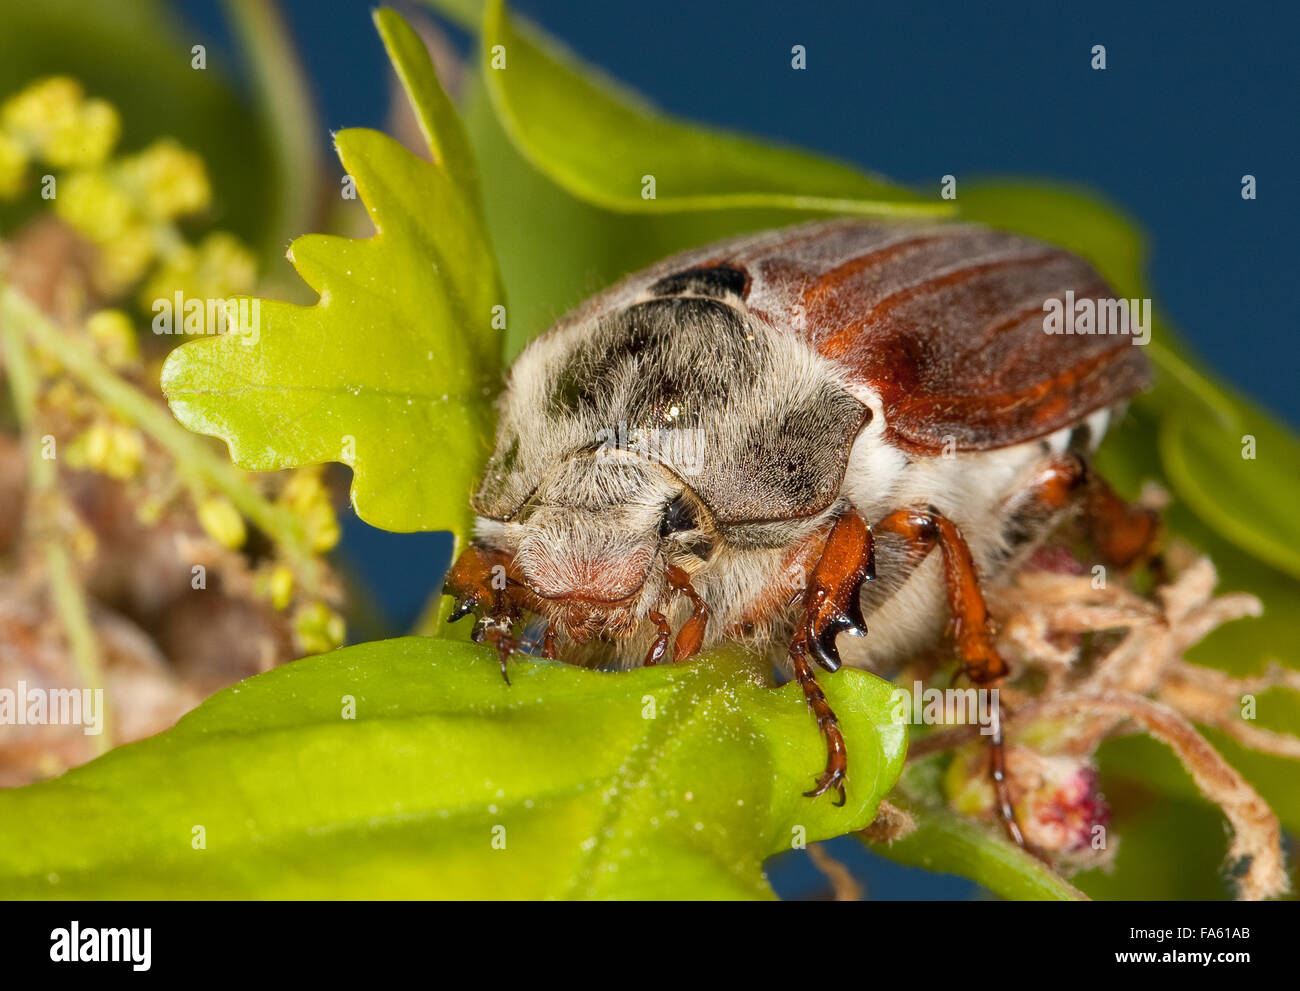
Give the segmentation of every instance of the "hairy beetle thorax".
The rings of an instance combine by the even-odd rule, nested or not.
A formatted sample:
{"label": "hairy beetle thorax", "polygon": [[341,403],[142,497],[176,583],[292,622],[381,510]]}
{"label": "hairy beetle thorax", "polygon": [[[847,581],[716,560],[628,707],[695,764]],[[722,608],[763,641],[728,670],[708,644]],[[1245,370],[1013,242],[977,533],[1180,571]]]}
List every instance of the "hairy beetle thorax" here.
{"label": "hairy beetle thorax", "polygon": [[746,310],[739,299],[691,295],[645,298],[614,311],[558,327],[534,342],[517,360],[503,401],[496,448],[474,503],[481,516],[509,521],[561,464],[583,451],[632,454],[661,465],[697,496],[720,525],[807,517],[823,511],[837,498],[851,445],[869,414],[827,363],[791,334]]}

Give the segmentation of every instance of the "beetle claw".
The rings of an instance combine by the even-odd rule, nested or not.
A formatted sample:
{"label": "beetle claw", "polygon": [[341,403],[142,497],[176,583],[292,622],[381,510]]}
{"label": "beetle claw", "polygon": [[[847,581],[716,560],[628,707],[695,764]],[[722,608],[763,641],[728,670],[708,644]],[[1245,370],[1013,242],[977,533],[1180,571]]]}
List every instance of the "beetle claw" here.
{"label": "beetle claw", "polygon": [[847,622],[844,631],[855,637],[863,637],[867,635],[868,630],[866,621],[862,611],[861,600],[861,582],[853,590],[846,604]]}
{"label": "beetle claw", "polygon": [[477,604],[476,600],[472,598],[467,598],[463,600],[457,598],[451,611],[448,616],[448,622],[456,622],[473,612]]}
{"label": "beetle claw", "polygon": [[810,627],[807,636],[807,643],[810,652],[819,664],[827,671],[834,672],[840,668],[842,663],[835,642],[836,637],[842,628],[839,620],[834,620],[819,632]]}
{"label": "beetle claw", "polygon": [[486,638],[486,625],[483,619],[479,619],[476,623],[470,634],[470,639],[475,643],[483,643]]}
{"label": "beetle claw", "polygon": [[844,783],[845,773],[840,767],[827,769],[817,780],[813,789],[802,794],[806,797],[813,798],[819,797],[827,791],[833,789],[838,792],[839,800],[832,803],[835,807],[843,807],[847,802],[846,788]]}

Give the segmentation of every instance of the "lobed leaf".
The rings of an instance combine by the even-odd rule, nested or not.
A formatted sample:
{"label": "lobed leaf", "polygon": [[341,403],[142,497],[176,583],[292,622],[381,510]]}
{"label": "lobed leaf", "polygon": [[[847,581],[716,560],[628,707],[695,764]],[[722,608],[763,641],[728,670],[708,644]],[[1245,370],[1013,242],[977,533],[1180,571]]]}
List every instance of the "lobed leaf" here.
{"label": "lobed leaf", "polygon": [[172,351],[163,370],[163,389],[177,418],[190,429],[225,439],[235,463],[250,470],[269,470],[335,460],[354,468],[352,499],[359,517],[389,530],[450,529],[463,540],[470,523],[468,499],[490,433],[490,402],[499,384],[501,338],[491,327],[493,307],[504,302],[471,179],[470,153],[422,46],[390,11],[375,17],[430,141],[433,162],[421,161],[385,135],[362,129],[341,131],[335,140],[339,156],[378,233],[365,241],[311,234],[295,240],[288,255],[301,276],[321,297],[313,307],[266,300],[242,313],[236,333],[194,341]]}
{"label": "lobed leaf", "polygon": [[397,12],[389,8],[380,8],[373,13],[374,22],[410,102],[422,134],[436,162],[444,166],[454,183],[475,209],[481,209],[481,195],[477,170],[469,143],[459,116],[439,82],[424,42]]}
{"label": "lobed leaf", "polygon": [[490,650],[434,638],[408,638],[361,645],[289,664],[215,695],[166,733],[122,748],[49,782],[0,793],[0,895],[10,898],[574,898],[769,898],[761,861],[801,840],[812,842],[864,827],[902,769],[907,729],[891,721],[890,685],[874,676],[847,671],[822,679],[830,702],[840,711],[851,762],[846,808],[801,796],[825,761],[824,745],[796,684],[773,690],[762,665],[739,652],[612,675],[532,661],[512,666],[513,685],[504,684]]}

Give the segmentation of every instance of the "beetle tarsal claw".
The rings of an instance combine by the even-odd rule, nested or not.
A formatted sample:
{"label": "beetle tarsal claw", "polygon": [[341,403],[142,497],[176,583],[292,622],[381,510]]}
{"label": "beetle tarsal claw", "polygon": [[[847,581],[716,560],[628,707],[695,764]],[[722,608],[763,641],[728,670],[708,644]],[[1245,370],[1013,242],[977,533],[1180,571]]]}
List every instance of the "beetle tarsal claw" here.
{"label": "beetle tarsal claw", "polygon": [[455,598],[453,608],[448,616],[448,622],[456,622],[473,613],[477,604],[476,600],[471,597],[464,598],[466,599]]}
{"label": "beetle tarsal claw", "polygon": [[843,628],[837,621],[833,620],[818,631],[810,624],[805,633],[808,647],[814,658],[828,672],[836,672],[842,665],[835,642],[836,637]]}
{"label": "beetle tarsal claw", "polygon": [[509,617],[495,616],[489,614],[479,619],[470,638],[479,643],[487,642],[496,648],[502,676],[508,685],[510,683],[507,668],[508,659],[520,649],[521,641],[513,636],[513,619]]}
{"label": "beetle tarsal claw", "polygon": [[838,792],[839,800],[832,803],[835,807],[843,807],[847,800],[846,788],[844,782],[846,772],[842,769],[827,769],[816,781],[813,789],[803,793],[805,797],[814,798],[818,797],[827,791],[833,789]]}

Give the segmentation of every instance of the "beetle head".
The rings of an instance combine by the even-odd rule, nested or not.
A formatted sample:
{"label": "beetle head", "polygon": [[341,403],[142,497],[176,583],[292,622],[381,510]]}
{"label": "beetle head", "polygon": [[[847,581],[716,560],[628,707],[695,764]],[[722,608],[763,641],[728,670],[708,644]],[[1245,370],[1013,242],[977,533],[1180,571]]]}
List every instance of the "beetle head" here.
{"label": "beetle head", "polygon": [[560,463],[536,489],[509,524],[490,524],[493,544],[513,555],[514,572],[534,597],[539,611],[577,641],[599,634],[616,637],[631,633],[649,610],[661,607],[667,591],[663,573],[665,563],[687,560],[696,568],[712,549],[715,537],[707,511],[671,471],[654,461],[622,451],[601,449],[581,452]]}

